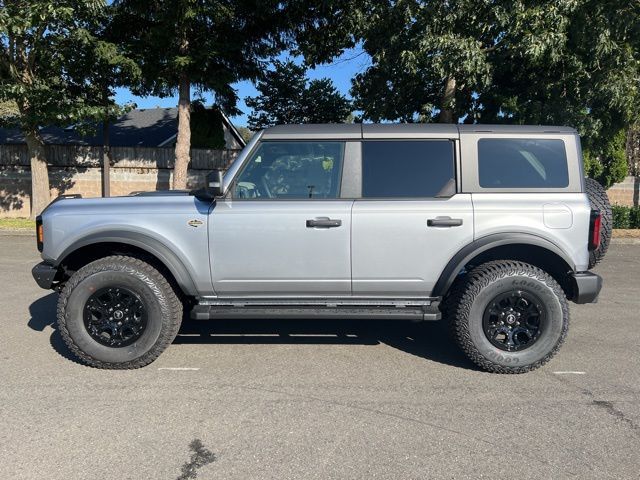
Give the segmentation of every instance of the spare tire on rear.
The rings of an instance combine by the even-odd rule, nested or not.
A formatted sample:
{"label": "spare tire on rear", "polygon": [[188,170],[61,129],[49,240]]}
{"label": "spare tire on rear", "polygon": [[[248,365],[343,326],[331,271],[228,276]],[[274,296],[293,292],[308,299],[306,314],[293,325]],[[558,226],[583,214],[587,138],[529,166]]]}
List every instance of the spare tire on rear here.
{"label": "spare tire on rear", "polygon": [[597,264],[604,258],[609,246],[611,238],[613,225],[612,210],[608,197],[604,188],[595,180],[590,178],[586,178],[585,183],[586,191],[592,208],[600,211],[601,217],[600,243],[598,248],[589,252],[589,268],[593,268]]}

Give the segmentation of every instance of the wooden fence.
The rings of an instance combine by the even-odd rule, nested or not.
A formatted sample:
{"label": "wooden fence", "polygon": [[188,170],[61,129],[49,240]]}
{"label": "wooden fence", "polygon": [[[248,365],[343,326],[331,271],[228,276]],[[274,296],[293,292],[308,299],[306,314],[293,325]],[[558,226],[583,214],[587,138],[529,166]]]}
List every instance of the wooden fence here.
{"label": "wooden fence", "polygon": [[[132,168],[173,169],[175,157],[173,148],[150,147],[110,147],[112,164],[113,168]],[[100,167],[102,146],[47,145],[45,148],[48,164],[54,167]],[[241,150],[227,149],[223,150],[205,149],[191,149],[191,160],[190,169],[197,170],[226,169]],[[29,166],[30,162],[26,145],[0,145],[0,166]]]}

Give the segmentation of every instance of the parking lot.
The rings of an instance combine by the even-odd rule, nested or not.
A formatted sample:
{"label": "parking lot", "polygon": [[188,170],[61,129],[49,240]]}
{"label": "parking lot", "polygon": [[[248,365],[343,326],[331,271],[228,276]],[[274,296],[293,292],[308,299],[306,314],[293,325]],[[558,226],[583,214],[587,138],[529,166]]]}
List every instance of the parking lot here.
{"label": "parking lot", "polygon": [[569,338],[557,357],[540,370],[520,376],[499,376],[478,371],[453,345],[442,322],[424,323],[345,321],[231,321],[185,324],[175,343],[150,366],[134,371],[100,371],[75,363],[54,326],[57,295],[37,288],[29,271],[39,258],[32,237],[0,236],[0,310],[3,314],[0,341],[0,477],[8,479],[178,479],[277,479],[574,478],[638,478],[640,441],[640,245],[613,245],[603,265],[596,270],[606,279],[598,305],[572,305]]}

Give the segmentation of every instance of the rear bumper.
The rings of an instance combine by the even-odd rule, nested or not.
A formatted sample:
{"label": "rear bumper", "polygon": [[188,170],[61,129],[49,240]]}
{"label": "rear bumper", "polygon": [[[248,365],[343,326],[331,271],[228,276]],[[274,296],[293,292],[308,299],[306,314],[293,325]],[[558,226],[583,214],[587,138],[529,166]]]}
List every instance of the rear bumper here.
{"label": "rear bumper", "polygon": [[574,291],[573,301],[578,304],[591,303],[596,303],[603,283],[602,279],[599,275],[589,272],[581,272],[577,273],[573,273],[572,275]]}
{"label": "rear bumper", "polygon": [[54,282],[55,277],[58,271],[57,268],[44,262],[42,262],[33,267],[32,272],[34,279],[39,286],[44,289],[52,289]]}

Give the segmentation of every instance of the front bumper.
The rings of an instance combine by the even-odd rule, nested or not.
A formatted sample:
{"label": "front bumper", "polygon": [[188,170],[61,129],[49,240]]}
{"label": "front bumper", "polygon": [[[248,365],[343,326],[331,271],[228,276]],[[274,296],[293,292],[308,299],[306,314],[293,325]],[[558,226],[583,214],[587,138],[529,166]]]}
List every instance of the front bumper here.
{"label": "front bumper", "polygon": [[57,268],[45,262],[42,262],[33,267],[32,274],[36,282],[41,288],[46,289],[52,289],[54,283],[55,277],[58,271]]}
{"label": "front bumper", "polygon": [[580,272],[571,274],[573,282],[574,294],[572,299],[576,304],[596,303],[603,283],[602,279],[599,275],[589,272]]}

